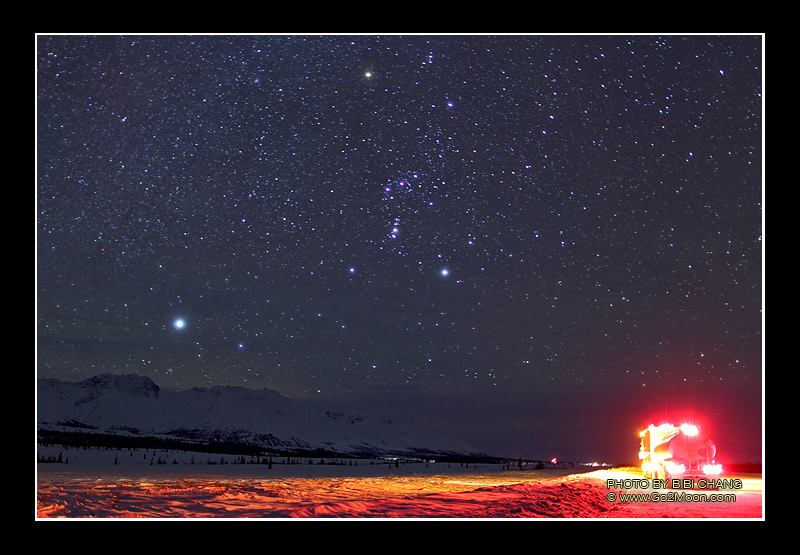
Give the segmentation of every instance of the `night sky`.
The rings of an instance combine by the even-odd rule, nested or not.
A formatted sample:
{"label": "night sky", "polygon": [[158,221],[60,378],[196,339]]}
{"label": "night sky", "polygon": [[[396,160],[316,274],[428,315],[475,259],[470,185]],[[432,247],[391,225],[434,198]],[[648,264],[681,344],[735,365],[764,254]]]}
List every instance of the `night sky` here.
{"label": "night sky", "polygon": [[760,461],[763,343],[762,36],[482,35],[212,35],[124,36],[39,35],[37,43],[36,375],[78,381],[104,372],[144,374],[168,390],[224,385],[274,389],[288,397],[394,414],[424,428],[455,432],[483,449],[511,456],[581,458],[636,457],[638,428],[666,416],[699,418],[714,432],[720,454]]}

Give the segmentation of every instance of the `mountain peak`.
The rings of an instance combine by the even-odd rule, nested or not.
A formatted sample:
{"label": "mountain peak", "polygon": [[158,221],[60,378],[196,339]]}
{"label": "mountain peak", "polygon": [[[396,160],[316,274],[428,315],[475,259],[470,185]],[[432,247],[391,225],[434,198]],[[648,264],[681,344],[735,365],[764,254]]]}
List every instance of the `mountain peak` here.
{"label": "mountain peak", "polygon": [[144,397],[159,397],[160,387],[148,377],[134,374],[116,375],[117,374],[104,373],[82,381],[79,385],[89,391],[92,398],[105,392],[113,391],[119,393]]}
{"label": "mountain peak", "polygon": [[62,427],[69,423],[112,433],[116,430],[136,430],[139,435],[166,437],[225,440],[264,447],[278,445],[297,448],[331,450],[346,453],[476,453],[474,449],[461,440],[418,431],[389,420],[323,410],[315,405],[289,399],[270,389],[255,390],[234,386],[218,386],[207,388],[194,388],[181,392],[162,391],[150,378],[136,375],[102,374],[77,383],[61,382],[57,380],[40,380],[38,391],[38,422],[40,427]]}

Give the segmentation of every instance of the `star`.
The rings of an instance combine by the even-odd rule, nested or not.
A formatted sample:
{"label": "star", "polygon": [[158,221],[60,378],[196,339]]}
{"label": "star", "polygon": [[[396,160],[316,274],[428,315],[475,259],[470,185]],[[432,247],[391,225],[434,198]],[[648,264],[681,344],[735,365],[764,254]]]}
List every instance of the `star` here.
{"label": "star", "polygon": [[[324,396],[409,386],[447,395],[497,386],[521,397],[546,382],[565,395],[588,383],[613,389],[644,383],[653,394],[690,374],[694,384],[725,379],[726,387],[757,385],[762,368],[762,39],[757,36],[295,36],[114,36],[40,35],[37,40],[38,150],[37,314],[39,375],[82,379],[98,367],[121,373],[158,370],[166,388],[229,384],[274,388],[292,397],[322,389]],[[95,340],[120,331],[124,351],[113,341],[94,349]],[[635,378],[626,372],[635,366],[648,372]],[[701,52],[688,69],[687,52]],[[441,354],[425,365],[430,350]]]}

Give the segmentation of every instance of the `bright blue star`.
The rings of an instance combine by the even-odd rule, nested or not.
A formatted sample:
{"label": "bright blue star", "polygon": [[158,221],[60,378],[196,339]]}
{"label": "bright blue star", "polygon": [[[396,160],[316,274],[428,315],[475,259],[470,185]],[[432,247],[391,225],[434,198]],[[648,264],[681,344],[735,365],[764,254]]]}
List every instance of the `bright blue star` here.
{"label": "bright blue star", "polygon": [[442,268],[441,272],[440,272],[442,276],[446,276],[449,275],[449,270],[445,268],[443,270]]}
{"label": "bright blue star", "polygon": [[183,329],[185,326],[185,322],[184,320],[179,318],[175,320],[173,324],[176,329]]}

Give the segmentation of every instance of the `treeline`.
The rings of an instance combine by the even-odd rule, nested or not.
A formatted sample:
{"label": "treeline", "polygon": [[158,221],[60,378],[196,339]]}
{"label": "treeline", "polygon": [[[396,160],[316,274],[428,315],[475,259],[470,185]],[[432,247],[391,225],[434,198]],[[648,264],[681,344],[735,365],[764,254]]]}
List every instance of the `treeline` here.
{"label": "treeline", "polygon": [[[269,447],[258,446],[242,443],[223,441],[205,441],[170,438],[112,434],[100,432],[37,430],[37,443],[42,446],[59,445],[78,449],[85,448],[132,450],[147,450],[178,451],[240,456],[242,460],[255,460],[261,464],[270,457],[281,457],[301,459],[348,459],[343,453],[321,449],[312,449]],[[352,455],[356,460],[360,455]]]}
{"label": "treeline", "polygon": [[279,455],[282,453],[273,453],[255,446],[236,443],[208,441],[210,442],[191,441],[169,438],[164,438],[110,434],[97,432],[68,432],[48,430],[37,430],[37,441],[39,445],[61,445],[75,448],[140,449],[187,451],[206,453],[219,453],[255,457],[273,454]]}
{"label": "treeline", "polygon": [[62,452],[58,452],[60,453],[56,456],[37,456],[37,463],[59,463],[59,464],[63,463],[67,464],[70,462],[68,457],[64,457]]}
{"label": "treeline", "polygon": [[[229,441],[203,441],[196,439],[139,436],[132,434],[123,435],[104,432],[82,431],[61,431],[41,429],[37,431],[37,443],[42,446],[62,446],[70,448],[83,449],[93,448],[101,449],[178,451],[239,456],[241,461],[257,461],[256,464],[266,464],[270,457],[287,459],[346,460],[373,459],[392,455],[384,453],[365,452],[345,454],[327,449],[308,449],[273,446],[267,447]],[[494,463],[502,463],[506,460],[487,456],[471,456],[421,452],[397,454],[398,458],[459,464]],[[59,462],[57,461],[41,460],[40,462]]]}

